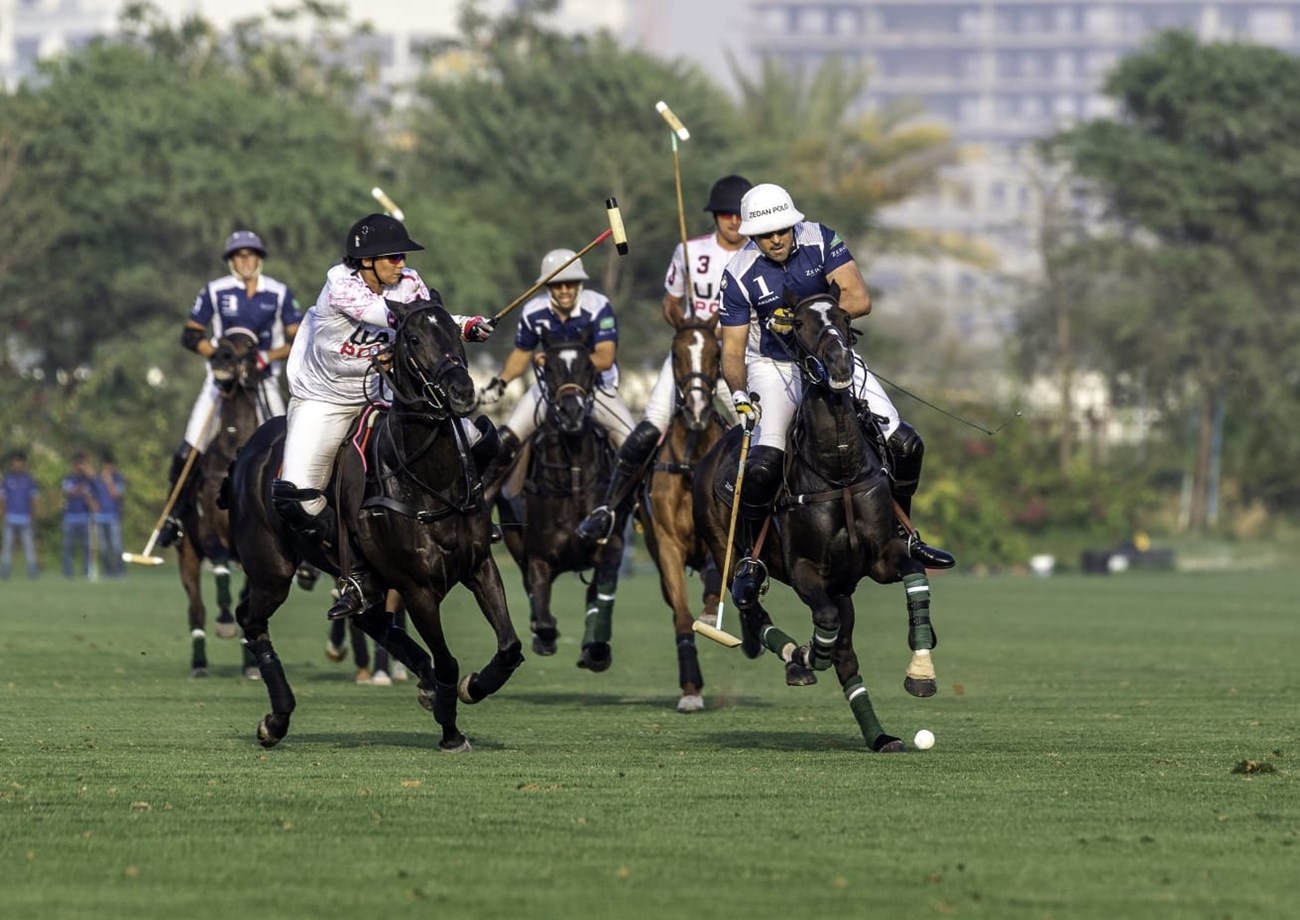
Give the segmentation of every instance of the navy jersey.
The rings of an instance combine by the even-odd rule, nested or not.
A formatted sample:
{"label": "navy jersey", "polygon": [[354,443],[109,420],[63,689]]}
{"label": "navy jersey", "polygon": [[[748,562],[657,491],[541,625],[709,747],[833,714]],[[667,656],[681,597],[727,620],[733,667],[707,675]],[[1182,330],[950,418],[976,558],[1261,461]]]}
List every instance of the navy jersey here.
{"label": "navy jersey", "polygon": [[248,297],[245,282],[231,274],[210,282],[201,290],[189,314],[189,320],[212,329],[211,342],[215,345],[222,335],[235,328],[245,328],[258,335],[258,350],[267,351],[286,343],[285,328],[300,324],[303,318],[295,298],[287,284],[265,275],[259,275],[256,292]]}
{"label": "navy jersey", "polygon": [[777,336],[765,327],[776,308],[784,304],[787,291],[799,300],[829,291],[827,274],[854,260],[847,246],[835,231],[813,221],[803,221],[794,226],[794,248],[787,262],[779,264],[763,255],[756,242],[751,240],[731,259],[722,278],[721,325],[726,326],[743,326],[757,320],[751,327],[747,355],[788,361],[792,358]]}
{"label": "navy jersey", "polygon": [[[603,294],[584,288],[580,293],[574,308],[567,319],[562,319],[551,307],[549,293],[540,294],[523,305],[514,345],[521,350],[531,351],[539,347],[541,331],[547,330],[552,338],[580,338],[590,326],[594,330],[592,348],[605,341],[618,342],[617,322],[611,303]],[[618,384],[618,370],[616,363],[602,373],[601,383],[608,388],[616,388]]]}

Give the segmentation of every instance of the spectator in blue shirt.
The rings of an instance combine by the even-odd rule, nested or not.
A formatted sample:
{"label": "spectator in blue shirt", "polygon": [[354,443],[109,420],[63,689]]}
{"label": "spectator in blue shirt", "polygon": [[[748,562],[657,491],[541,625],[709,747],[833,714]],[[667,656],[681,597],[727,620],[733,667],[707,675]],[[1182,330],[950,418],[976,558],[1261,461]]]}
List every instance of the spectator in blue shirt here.
{"label": "spectator in blue shirt", "polygon": [[65,578],[73,578],[73,558],[76,547],[81,547],[83,562],[82,573],[89,576],[91,564],[91,537],[92,517],[98,506],[96,495],[96,479],[84,452],[78,451],[73,456],[73,468],[63,480],[62,491],[64,498],[62,567]]}
{"label": "spectator in blue shirt", "polygon": [[3,509],[4,526],[2,551],[0,551],[0,578],[7,580],[11,573],[13,548],[16,541],[22,542],[29,578],[36,579],[39,573],[35,546],[34,523],[37,512],[38,489],[26,466],[26,455],[20,451],[16,451],[11,455],[9,467],[0,483],[0,505]]}
{"label": "spectator in blue shirt", "polygon": [[121,509],[125,486],[124,478],[116,466],[113,456],[107,452],[101,456],[101,469],[95,481],[96,497],[98,509],[93,515],[93,522],[97,530],[102,569],[107,577],[124,577],[126,573],[123,558]]}

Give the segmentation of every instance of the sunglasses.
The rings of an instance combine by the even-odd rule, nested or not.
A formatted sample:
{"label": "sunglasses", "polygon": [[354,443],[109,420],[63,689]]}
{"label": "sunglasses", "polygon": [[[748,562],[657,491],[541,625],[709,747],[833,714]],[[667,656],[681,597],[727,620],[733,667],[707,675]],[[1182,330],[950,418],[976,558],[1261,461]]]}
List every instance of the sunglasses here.
{"label": "sunglasses", "polygon": [[787,228],[775,230],[764,233],[756,233],[751,235],[751,238],[756,239],[767,240],[782,236],[790,232],[792,228],[788,227]]}

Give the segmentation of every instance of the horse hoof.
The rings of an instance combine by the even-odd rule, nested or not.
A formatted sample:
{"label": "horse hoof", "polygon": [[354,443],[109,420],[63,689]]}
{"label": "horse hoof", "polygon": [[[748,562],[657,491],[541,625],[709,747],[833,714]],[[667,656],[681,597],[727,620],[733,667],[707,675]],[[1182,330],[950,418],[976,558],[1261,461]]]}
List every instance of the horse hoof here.
{"label": "horse hoof", "polygon": [[878,735],[871,745],[871,749],[875,752],[880,753],[899,753],[904,752],[906,748],[902,740],[896,737],[885,734]]}
{"label": "horse hoof", "polygon": [[480,701],[480,699],[475,699],[472,695],[470,688],[470,682],[473,677],[477,676],[477,672],[464,677],[459,681],[457,689],[457,694],[460,701],[471,705]]}
{"label": "horse hoof", "polygon": [[238,627],[234,618],[227,613],[223,615],[228,619],[218,618],[215,629],[215,633],[218,638],[227,639],[235,638],[238,632]]}
{"label": "horse hoof", "polygon": [[607,642],[594,642],[584,646],[577,662],[577,667],[586,669],[596,672],[602,672],[608,669],[612,663],[612,650]]}
{"label": "horse hoof", "polygon": [[257,739],[261,746],[268,749],[277,745],[283,736],[278,736],[272,732],[265,717],[259,723],[257,729]]}
{"label": "horse hoof", "polygon": [[342,644],[336,645],[331,641],[327,641],[325,649],[325,653],[328,660],[332,662],[342,662],[346,656],[347,644]]}
{"label": "horse hoof", "polygon": [[922,698],[926,698],[934,696],[937,691],[937,682],[933,679],[917,679],[909,676],[905,678],[903,686],[907,693],[915,697]]}
{"label": "horse hoof", "polygon": [[468,738],[458,734],[455,738],[448,740],[444,740],[439,743],[439,747],[442,752],[449,753],[466,753],[473,750]]}
{"label": "horse hoof", "polygon": [[250,666],[245,668],[243,672],[245,679],[252,681],[260,681],[262,678],[260,671],[257,667]]}
{"label": "horse hoof", "polygon": [[683,695],[679,700],[677,707],[677,712],[686,713],[701,711],[705,710],[705,703],[702,695]]}
{"label": "horse hoof", "polygon": [[532,636],[532,648],[535,653],[542,656],[550,656],[556,654],[557,650],[557,646],[555,640],[546,641],[535,632]]}
{"label": "horse hoof", "polygon": [[434,692],[423,687],[419,687],[417,697],[419,705],[431,714],[434,710]]}
{"label": "horse hoof", "polygon": [[192,668],[191,677],[196,679],[201,678],[205,678],[209,676],[208,668],[200,666]]}
{"label": "horse hoof", "polygon": [[295,573],[295,579],[298,586],[303,590],[309,591],[313,590],[318,578],[318,573],[314,568],[305,564],[299,566]]}
{"label": "horse hoof", "polygon": [[791,660],[785,664],[786,676],[786,682],[788,686],[809,686],[817,683],[817,677],[815,672]]}

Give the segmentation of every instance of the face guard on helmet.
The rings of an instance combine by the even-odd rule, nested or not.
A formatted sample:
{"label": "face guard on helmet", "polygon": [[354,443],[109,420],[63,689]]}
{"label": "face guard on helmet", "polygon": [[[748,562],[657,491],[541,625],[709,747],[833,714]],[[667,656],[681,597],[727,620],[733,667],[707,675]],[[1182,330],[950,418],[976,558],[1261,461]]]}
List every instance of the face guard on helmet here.
{"label": "face guard on helmet", "polygon": [[[574,250],[559,248],[547,252],[541,262],[539,274],[536,283],[547,282],[548,286],[560,282],[578,282],[575,299],[581,295],[583,288],[583,282],[589,279],[580,258],[576,259],[548,280],[548,276],[576,254]],[[553,291],[551,297],[551,305],[558,309],[559,305]]]}
{"label": "face guard on helmet", "polygon": [[411,240],[402,222],[388,215],[375,213],[367,216],[353,225],[345,241],[345,255],[348,260],[357,261],[365,259],[423,250],[423,246]]}
{"label": "face guard on helmet", "polygon": [[741,202],[743,197],[753,186],[749,180],[739,175],[730,175],[719,179],[712,186],[708,201],[703,210],[714,214],[723,213],[737,214],[741,213]]}
{"label": "face guard on helmet", "polygon": [[740,212],[742,221],[738,232],[751,237],[787,229],[804,220],[804,216],[795,206],[788,192],[776,184],[764,183],[755,186],[745,193],[741,202]]}
{"label": "face guard on helmet", "polygon": [[[256,278],[261,273],[262,261],[266,255],[266,250],[262,240],[258,234],[247,230],[239,230],[229,235],[223,248],[223,259],[231,273],[246,281]],[[256,254],[257,258],[251,272],[244,272],[237,269],[234,262],[233,255],[240,250],[251,250]]]}

